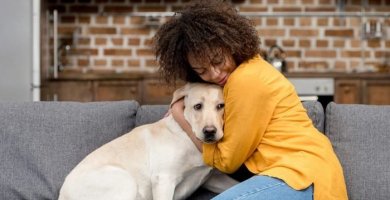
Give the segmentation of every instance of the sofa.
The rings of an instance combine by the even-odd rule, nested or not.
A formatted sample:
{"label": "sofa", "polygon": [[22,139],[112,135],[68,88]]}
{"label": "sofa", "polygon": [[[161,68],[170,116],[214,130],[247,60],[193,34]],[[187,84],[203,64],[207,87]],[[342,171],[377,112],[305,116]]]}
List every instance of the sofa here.
{"label": "sofa", "polygon": [[[168,105],[140,105],[135,101],[113,101],[109,102],[90,102],[86,103],[70,102],[38,102],[0,103],[0,200],[48,200],[57,199],[60,188],[66,175],[90,152],[104,144],[140,125],[153,122],[161,118],[168,109]],[[349,198],[353,200],[390,200],[390,153],[387,152],[390,146],[390,106],[346,105],[332,103],[328,104],[325,111],[319,102],[314,101],[302,102],[316,128],[325,134],[331,141],[343,167]],[[207,190],[199,188],[189,199],[209,199],[215,195]]]}

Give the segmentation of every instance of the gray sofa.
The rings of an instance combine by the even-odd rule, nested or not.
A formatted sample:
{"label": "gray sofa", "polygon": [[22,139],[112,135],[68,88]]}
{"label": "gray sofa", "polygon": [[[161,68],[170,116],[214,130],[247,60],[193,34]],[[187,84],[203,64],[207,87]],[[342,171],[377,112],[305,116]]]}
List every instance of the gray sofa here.
{"label": "gray sofa", "polygon": [[[145,105],[141,106],[135,101],[119,101],[115,102],[95,102],[87,103],[65,102],[37,102],[15,103],[0,103],[0,200],[47,200],[56,199],[64,178],[77,163],[89,153],[103,144],[129,131],[136,126],[158,120],[164,115],[167,109],[167,105]],[[350,200],[386,200],[390,199],[390,154],[387,152],[390,146],[390,106],[342,105],[332,103],[328,105],[325,114],[320,102],[304,102],[305,107],[315,126],[329,137],[343,166]],[[205,190],[200,189],[189,199],[210,199],[214,194]]]}

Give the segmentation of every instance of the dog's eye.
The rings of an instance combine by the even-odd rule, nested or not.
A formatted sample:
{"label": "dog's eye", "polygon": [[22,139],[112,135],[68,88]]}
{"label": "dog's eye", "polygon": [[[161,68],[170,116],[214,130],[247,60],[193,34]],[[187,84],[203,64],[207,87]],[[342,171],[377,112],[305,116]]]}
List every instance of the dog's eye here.
{"label": "dog's eye", "polygon": [[203,109],[202,108],[202,104],[199,103],[199,104],[194,105],[194,109],[197,110]]}
{"label": "dog's eye", "polygon": [[218,104],[217,106],[217,110],[220,110],[224,108],[224,104],[222,103],[223,104]]}

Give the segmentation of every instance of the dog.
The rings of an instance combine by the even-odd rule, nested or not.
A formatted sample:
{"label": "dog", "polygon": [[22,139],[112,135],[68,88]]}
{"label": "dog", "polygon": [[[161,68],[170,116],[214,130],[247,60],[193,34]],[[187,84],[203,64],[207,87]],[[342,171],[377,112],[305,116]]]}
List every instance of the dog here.
{"label": "dog", "polygon": [[[170,114],[157,122],[137,127],[130,132],[104,145],[91,153],[75,167],[65,179],[59,195],[59,200],[146,200],[157,199],[161,200],[184,199],[193,193],[198,187],[202,186],[217,194],[238,183],[234,179],[204,164],[201,153],[189,137]],[[216,142],[223,137],[223,120],[224,104],[221,86],[199,83],[188,83],[174,92],[171,105],[184,97],[184,116],[191,126],[196,137],[203,142],[210,143]]]}

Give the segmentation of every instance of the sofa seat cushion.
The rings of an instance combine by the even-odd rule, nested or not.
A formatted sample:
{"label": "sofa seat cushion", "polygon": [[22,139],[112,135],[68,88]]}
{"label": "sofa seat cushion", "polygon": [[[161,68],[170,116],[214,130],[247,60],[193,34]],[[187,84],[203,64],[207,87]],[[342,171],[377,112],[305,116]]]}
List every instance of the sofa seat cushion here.
{"label": "sofa seat cushion", "polygon": [[89,153],[104,144],[134,128],[136,112],[139,106],[136,101],[120,101],[116,102],[78,103],[74,102],[37,102],[15,103],[0,103],[0,155],[1,159],[0,166],[0,199],[49,199],[53,200],[58,198],[58,193],[66,175]]}
{"label": "sofa seat cushion", "polygon": [[346,105],[331,103],[326,108],[325,132],[331,141],[335,151],[338,156],[343,167],[349,198],[350,200],[365,199],[386,200],[390,199],[390,195],[389,191],[390,185],[390,155],[388,152],[390,145],[390,106],[356,105]]}

